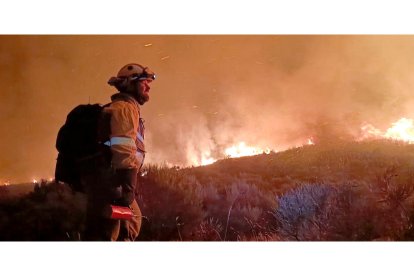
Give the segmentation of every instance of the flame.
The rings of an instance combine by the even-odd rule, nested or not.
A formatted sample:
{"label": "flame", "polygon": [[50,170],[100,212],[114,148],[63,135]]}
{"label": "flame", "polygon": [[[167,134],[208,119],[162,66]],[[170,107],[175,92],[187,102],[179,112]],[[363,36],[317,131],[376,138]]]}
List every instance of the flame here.
{"label": "flame", "polygon": [[[247,156],[252,156],[262,154],[268,154],[273,151],[277,152],[278,150],[272,149],[267,147],[263,148],[257,146],[253,146],[247,145],[245,141],[241,141],[230,146],[224,149],[222,156],[229,158],[237,158]],[[194,166],[202,166],[209,165],[217,161],[211,154],[211,150],[207,150],[199,154],[190,154],[190,163]],[[294,146],[299,147],[305,144],[314,145],[313,137],[309,137],[306,141],[299,145]]]}
{"label": "flame", "polygon": [[202,156],[201,162],[201,166],[209,165],[212,164],[217,161],[217,160],[212,157],[210,157]]}
{"label": "flame", "polygon": [[[224,156],[231,158],[236,158],[244,156],[249,156],[261,154],[265,153],[268,154],[271,152],[270,148],[263,149],[259,147],[247,146],[246,143],[242,141],[229,147],[225,148],[224,152]],[[205,151],[200,153],[201,154],[196,154],[193,152],[189,155],[190,159],[190,163],[194,166],[203,166],[212,164],[218,160],[212,156],[210,150]]]}
{"label": "flame", "polygon": [[35,179],[33,179],[32,182],[33,184],[37,184],[39,182]]}
{"label": "flame", "polygon": [[413,119],[408,119],[403,117],[396,122],[389,128],[384,132],[379,129],[375,128],[373,125],[366,123],[361,127],[362,134],[358,140],[362,140],[376,138],[382,138],[402,141],[410,143],[414,143],[414,123]]}
{"label": "flame", "polygon": [[372,125],[368,123],[364,123],[361,128],[361,133],[362,133],[358,139],[357,139],[358,141],[373,138],[378,138],[383,136],[382,131],[376,128]]}
{"label": "flame", "polygon": [[[381,130],[369,123],[364,123],[360,129],[360,135],[355,139],[358,141],[373,139],[389,139],[403,141],[414,144],[414,120],[403,117],[396,122],[392,123],[391,127],[384,131]],[[268,154],[272,151],[270,148],[262,148],[257,146],[247,145],[245,141],[240,141],[226,148],[225,149],[223,155],[230,158],[237,158],[245,156],[251,156],[265,153]],[[220,158],[219,155],[212,157],[211,150],[207,150],[197,153],[194,150],[190,155],[190,163],[194,166],[202,166],[211,164],[217,161],[214,157]],[[315,145],[314,137],[310,137],[304,141],[300,144],[290,146],[299,147],[306,145]],[[281,147],[277,151],[283,150]]]}
{"label": "flame", "polygon": [[209,150],[205,150],[200,153],[193,149],[188,151],[187,150],[187,155],[190,161],[189,163],[193,166],[202,166],[211,164],[217,161],[216,159],[211,156],[211,151]]}
{"label": "flame", "polygon": [[227,157],[234,158],[245,156],[249,156],[256,155],[264,153],[270,153],[270,149],[269,148],[263,149],[257,147],[247,146],[245,142],[241,142],[236,145],[234,145],[225,149],[225,154]]}
{"label": "flame", "polygon": [[388,138],[398,140],[402,140],[407,142],[412,143],[414,142],[414,130],[413,119],[401,118],[400,120],[395,123],[392,124],[393,126],[387,130],[384,136],[386,138]]}

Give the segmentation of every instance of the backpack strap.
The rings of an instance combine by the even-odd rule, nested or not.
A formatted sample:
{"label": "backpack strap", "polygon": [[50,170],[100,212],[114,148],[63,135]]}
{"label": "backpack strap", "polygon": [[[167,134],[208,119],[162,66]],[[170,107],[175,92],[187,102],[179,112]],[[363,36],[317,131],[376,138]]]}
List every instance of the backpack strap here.
{"label": "backpack strap", "polygon": [[[101,112],[101,115],[98,121],[98,142],[99,144],[103,144],[107,141],[109,140],[110,132],[110,115],[104,112]],[[111,105],[113,103],[111,102],[102,106],[102,111],[107,107]]]}

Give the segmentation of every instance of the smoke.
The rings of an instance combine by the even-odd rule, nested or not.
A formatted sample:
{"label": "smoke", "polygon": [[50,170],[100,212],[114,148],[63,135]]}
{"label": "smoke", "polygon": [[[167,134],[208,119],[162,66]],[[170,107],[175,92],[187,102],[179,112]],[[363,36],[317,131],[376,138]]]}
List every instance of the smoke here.
{"label": "smoke", "polygon": [[114,90],[105,83],[127,62],[137,62],[148,66],[156,72],[157,76],[150,93],[151,100],[142,107],[142,115],[146,121],[147,162],[186,165],[199,163],[202,158],[221,158],[226,147],[242,141],[248,145],[279,150],[305,143],[311,136],[318,142],[337,138],[350,139],[357,133],[362,123],[367,122],[379,128],[387,128],[401,117],[414,118],[414,99],[411,95],[414,84],[412,73],[414,37],[410,36],[1,36],[0,41],[0,78],[1,84],[0,125],[1,136],[0,181],[20,182],[53,175],[57,152],[54,147],[56,135],[68,112],[78,104],[92,102],[107,103]]}

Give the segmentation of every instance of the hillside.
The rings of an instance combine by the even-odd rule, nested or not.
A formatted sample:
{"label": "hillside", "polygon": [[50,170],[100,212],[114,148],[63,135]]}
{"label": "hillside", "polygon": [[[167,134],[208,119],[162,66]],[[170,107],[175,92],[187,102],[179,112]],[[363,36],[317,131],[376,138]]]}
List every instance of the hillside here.
{"label": "hillside", "polygon": [[[305,146],[281,152],[234,159],[225,159],[208,166],[189,168],[169,168],[150,165],[145,167],[139,180],[137,198],[145,218],[139,240],[214,240],[218,241],[239,240],[243,241],[284,240],[412,240],[414,236],[412,226],[414,219],[414,208],[412,198],[414,187],[413,179],[414,169],[414,145],[383,140],[360,142],[338,142],[329,144]],[[79,240],[82,235],[85,199],[83,195],[72,193],[64,184],[50,183],[27,195],[0,201],[0,240]],[[68,218],[63,222],[62,217]]]}
{"label": "hillside", "polygon": [[33,191],[34,187],[34,184],[32,183],[20,183],[22,184],[18,184],[4,185],[0,186],[0,195],[6,196],[4,195],[11,196],[22,196]]}
{"label": "hillside", "polygon": [[321,145],[309,145],[280,152],[240,158],[220,160],[212,165],[183,170],[187,173],[193,175],[203,184],[218,182],[228,186],[235,179],[240,179],[269,192],[281,194],[300,184],[324,183],[332,185],[349,184],[363,188],[374,183],[392,169],[397,174],[392,177],[393,182],[400,184],[410,183],[414,172],[414,145],[401,142],[382,140],[355,142],[339,142]]}

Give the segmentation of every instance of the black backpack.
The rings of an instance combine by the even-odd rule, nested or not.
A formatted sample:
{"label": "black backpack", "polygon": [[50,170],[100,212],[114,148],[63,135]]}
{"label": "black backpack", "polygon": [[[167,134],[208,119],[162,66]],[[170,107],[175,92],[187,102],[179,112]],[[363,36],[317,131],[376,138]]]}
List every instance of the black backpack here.
{"label": "black backpack", "polygon": [[81,175],[93,173],[101,163],[109,160],[105,148],[109,148],[104,145],[100,128],[100,121],[102,118],[102,111],[105,106],[98,104],[88,104],[86,105],[79,105],[68,114],[65,124],[61,127],[58,133],[56,143],[56,147],[58,154],[55,172],[55,180],[66,183],[71,187],[73,191],[80,192],[86,192],[81,182]]}

